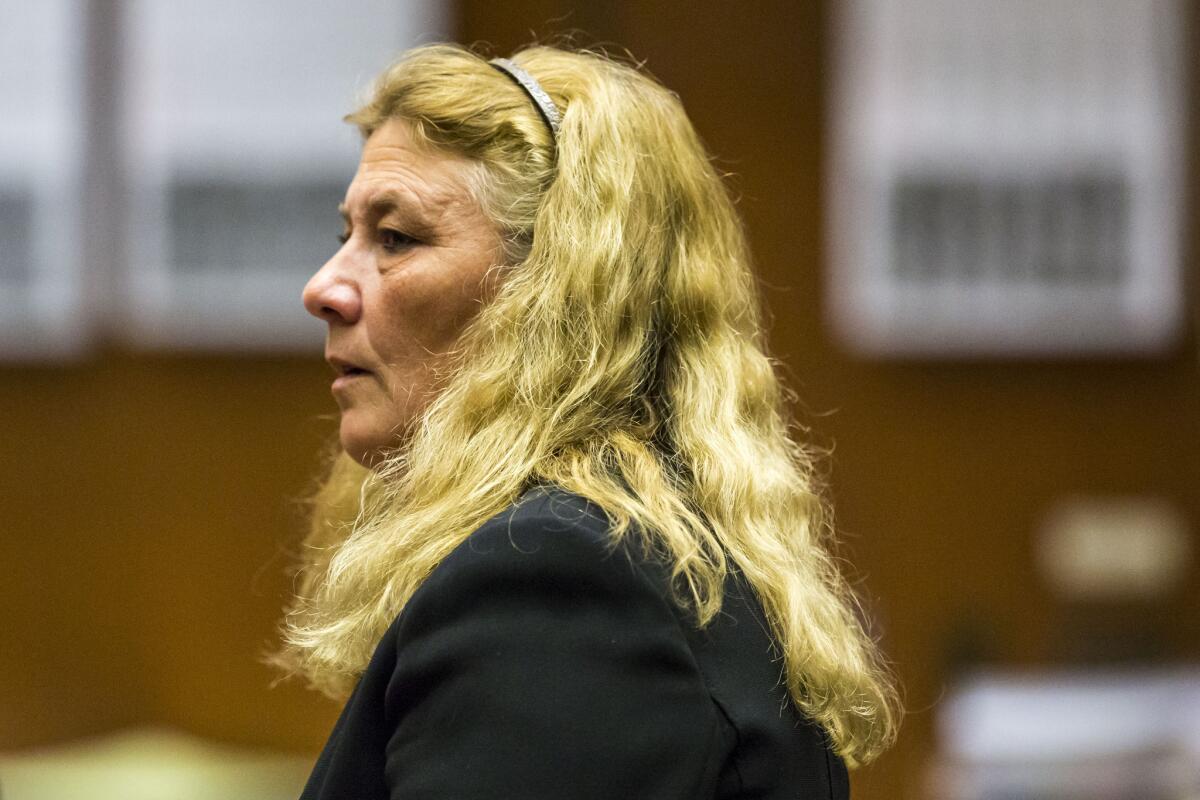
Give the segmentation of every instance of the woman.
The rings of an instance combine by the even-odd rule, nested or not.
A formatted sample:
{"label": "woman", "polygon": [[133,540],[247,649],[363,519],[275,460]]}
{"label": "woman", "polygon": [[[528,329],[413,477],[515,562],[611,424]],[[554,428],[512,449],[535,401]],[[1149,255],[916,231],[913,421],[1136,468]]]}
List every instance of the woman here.
{"label": "woman", "polygon": [[492,63],[463,48],[441,45],[413,49],[380,78],[370,102],[349,117],[366,137],[360,166],[345,196],[343,246],[304,289],[306,309],[328,323],[327,358],[338,374],[332,389],[341,411],[339,453],[315,500],[306,566],[284,628],[283,664],[347,703],[303,797],[847,798],[846,767],[870,761],[894,739],[899,713],[893,690],[855,616],[847,587],[826,550],[829,526],[807,451],[789,438],[778,380],[765,353],[744,235],[722,184],[675,96],[638,71],[596,55],[535,47]]}

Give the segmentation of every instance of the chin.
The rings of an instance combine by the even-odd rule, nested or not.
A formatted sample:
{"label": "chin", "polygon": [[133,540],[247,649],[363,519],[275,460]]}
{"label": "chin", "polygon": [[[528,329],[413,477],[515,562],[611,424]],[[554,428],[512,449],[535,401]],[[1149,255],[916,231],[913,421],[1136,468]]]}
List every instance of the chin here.
{"label": "chin", "polygon": [[384,447],[380,436],[370,434],[370,432],[356,429],[353,425],[349,425],[347,420],[343,419],[339,436],[341,447],[351,458],[364,467],[373,468],[381,461]]}
{"label": "chin", "polygon": [[369,469],[377,466],[381,463],[389,449],[393,449],[401,444],[401,439],[393,429],[376,429],[356,426],[352,418],[343,417],[339,436],[342,449],[359,464]]}

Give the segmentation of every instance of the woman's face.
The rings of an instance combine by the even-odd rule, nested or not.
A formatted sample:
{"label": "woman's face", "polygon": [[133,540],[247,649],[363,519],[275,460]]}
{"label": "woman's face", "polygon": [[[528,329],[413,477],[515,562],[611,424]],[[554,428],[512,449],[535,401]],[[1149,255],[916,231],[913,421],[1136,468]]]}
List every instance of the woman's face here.
{"label": "woman's face", "polygon": [[345,196],[343,246],[309,281],[303,292],[305,309],[328,323],[325,357],[337,374],[331,389],[341,411],[340,438],[343,448],[362,465],[373,466],[385,448],[396,445],[436,392],[435,371],[455,345],[461,331],[491,293],[484,278],[501,259],[501,238],[470,190],[477,165],[463,157],[419,145],[405,120],[390,119],[366,140],[358,170]]}

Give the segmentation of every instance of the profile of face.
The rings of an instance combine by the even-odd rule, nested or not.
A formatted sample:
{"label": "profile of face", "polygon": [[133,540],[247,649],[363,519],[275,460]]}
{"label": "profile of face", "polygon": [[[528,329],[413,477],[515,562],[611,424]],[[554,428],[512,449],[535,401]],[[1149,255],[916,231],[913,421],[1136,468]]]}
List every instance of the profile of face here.
{"label": "profile of face", "polygon": [[494,224],[486,217],[471,187],[477,166],[467,158],[418,142],[408,121],[393,118],[375,130],[365,143],[358,168],[340,208],[345,222],[340,250],[311,277],[302,294],[306,311],[328,323],[325,358],[337,373],[331,389],[341,412],[339,436],[344,450],[363,466],[375,466],[384,450],[396,445],[437,392],[437,373],[465,327],[489,296],[490,271],[502,259],[502,239]]}

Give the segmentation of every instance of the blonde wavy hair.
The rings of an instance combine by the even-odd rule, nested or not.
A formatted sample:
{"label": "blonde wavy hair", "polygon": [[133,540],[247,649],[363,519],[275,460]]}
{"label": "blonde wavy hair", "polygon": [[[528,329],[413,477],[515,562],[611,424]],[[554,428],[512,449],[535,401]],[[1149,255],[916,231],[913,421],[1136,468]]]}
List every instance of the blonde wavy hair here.
{"label": "blonde wavy hair", "polygon": [[894,741],[901,711],[889,674],[856,616],[854,599],[831,554],[831,521],[816,481],[813,454],[789,435],[783,388],[766,351],[746,240],[733,204],[676,95],[636,69],[599,54],[538,46],[519,51],[512,59],[536,78],[563,112],[557,143],[523,89],[473,51],[452,44],[413,49],[381,75],[367,104],[346,118],[368,136],[388,119],[403,118],[427,144],[465,155],[479,163],[478,200],[505,236],[508,264],[500,288],[464,331],[438,395],[396,449],[370,471],[338,453],[315,497],[296,598],[285,617],[277,663],[335,697],[349,692],[387,627],[437,565],[472,532],[536,483],[553,483],[598,503],[611,518],[614,543],[628,537],[671,566],[676,597],[702,627],[718,614],[726,574],[735,567],[750,581],[770,621],[792,696],[801,709],[824,728],[837,751],[853,766],[870,761]]}

